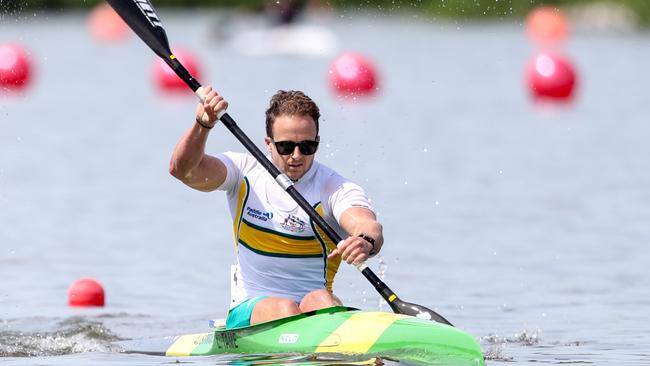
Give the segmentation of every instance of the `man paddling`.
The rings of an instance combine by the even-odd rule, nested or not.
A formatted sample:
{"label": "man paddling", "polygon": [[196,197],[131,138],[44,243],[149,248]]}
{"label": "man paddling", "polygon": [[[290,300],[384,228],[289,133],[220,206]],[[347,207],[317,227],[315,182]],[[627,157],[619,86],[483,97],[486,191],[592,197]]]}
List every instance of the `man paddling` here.
{"label": "man paddling", "polygon": [[190,187],[205,192],[217,190],[226,191],[232,216],[237,250],[238,270],[235,274],[237,290],[227,317],[227,328],[243,326],[341,304],[340,300],[332,293],[332,284],[341,260],[357,265],[379,252],[383,243],[382,228],[363,189],[314,159],[319,143],[319,107],[301,91],[280,91],[272,97],[266,113],[266,135],[264,142],[274,165],[291,180],[298,191],[326,221],[346,239],[337,244],[332,242],[259,163],[249,154],[226,152],[213,156],[205,154],[205,147],[209,132],[218,121],[217,116],[227,108],[228,104],[212,87],[207,87],[205,101],[197,106],[195,122],[181,138],[174,151],[170,164],[170,173]]}

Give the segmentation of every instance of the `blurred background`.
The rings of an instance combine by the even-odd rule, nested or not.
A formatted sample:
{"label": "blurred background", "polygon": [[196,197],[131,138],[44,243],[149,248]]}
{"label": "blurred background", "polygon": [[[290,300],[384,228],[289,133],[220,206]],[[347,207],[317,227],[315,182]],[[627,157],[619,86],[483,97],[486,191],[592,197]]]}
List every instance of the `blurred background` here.
{"label": "blurred background", "polygon": [[[363,185],[371,198],[385,229],[386,246],[369,264],[402,299],[430,307],[479,339],[489,364],[578,363],[635,365],[650,363],[650,336],[647,328],[650,200],[648,92],[650,55],[650,1],[283,1],[154,1],[174,52],[198,80],[219,90],[230,102],[229,114],[260,148],[264,138],[264,113],[271,95],[280,89],[302,89],[321,106],[321,146],[316,159]],[[5,364],[161,364],[170,359],[120,354],[116,341],[205,331],[208,319],[224,317],[229,303],[229,266],[235,259],[230,218],[224,194],[194,192],[167,174],[168,163],[176,141],[193,122],[196,98],[103,1],[0,1],[0,356]],[[347,305],[370,310],[389,310],[367,281],[350,266],[341,266],[334,289]],[[104,293],[100,306],[67,306],[79,279],[94,279]],[[207,153],[244,150],[225,128],[212,129]],[[229,363],[232,359],[212,358],[191,361],[200,364]]]}
{"label": "blurred background", "polygon": [[[312,6],[339,10],[344,9],[355,9],[369,11],[409,12],[416,11],[429,16],[460,18],[478,18],[483,19],[493,17],[500,19],[518,19],[526,16],[530,10],[539,5],[548,5],[582,11],[591,12],[596,12],[595,8],[600,8],[603,13],[605,8],[610,7],[610,15],[613,16],[611,7],[623,10],[636,22],[646,25],[650,19],[650,4],[643,0],[620,0],[616,1],[600,0],[535,0],[521,1],[435,0],[405,1],[386,0],[364,1],[336,0],[291,0],[285,1],[263,0],[226,0],[218,1],[202,0],[162,0],[154,2],[155,6],[163,7],[188,8],[236,8],[261,11],[270,7],[286,8],[288,4],[308,4]],[[34,9],[45,9],[59,11],[73,8],[86,9],[102,2],[95,0],[78,1],[70,0],[45,0],[23,1],[4,1],[3,7],[8,11],[21,12]]]}

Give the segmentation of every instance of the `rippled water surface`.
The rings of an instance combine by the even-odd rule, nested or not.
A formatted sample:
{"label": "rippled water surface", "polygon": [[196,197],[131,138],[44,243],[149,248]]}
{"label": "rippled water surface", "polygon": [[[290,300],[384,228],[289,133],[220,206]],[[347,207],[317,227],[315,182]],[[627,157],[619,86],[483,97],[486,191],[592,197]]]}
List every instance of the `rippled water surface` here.
{"label": "rippled water surface", "polygon": [[[230,113],[253,140],[262,144],[264,107],[276,89],[303,89],[322,106],[322,146],[317,159],[364,185],[376,206],[388,240],[380,258],[369,263],[403,299],[432,307],[479,340],[490,365],[559,364],[632,365],[650,364],[649,295],[650,188],[648,102],[650,36],[646,34],[577,33],[561,48],[575,62],[581,82],[574,103],[555,108],[532,104],[522,81],[523,67],[536,48],[526,39],[521,24],[479,24],[445,23],[393,15],[331,14],[314,22],[329,28],[338,41],[333,53],[317,56],[284,55],[248,56],[231,40],[247,27],[244,20],[224,14],[160,12],[172,45],[194,50],[203,66],[202,81],[215,84],[231,103]],[[175,142],[192,121],[195,102],[191,94],[169,96],[155,90],[151,81],[152,53],[137,39],[110,45],[94,42],[86,29],[85,14],[37,14],[33,17],[0,18],[0,41],[17,41],[30,48],[37,80],[21,95],[0,93],[0,354],[3,365],[154,365],[175,363],[177,359],[119,353],[119,341],[206,331],[209,318],[223,317],[229,300],[228,267],[234,258],[229,215],[223,194],[193,192],[167,174],[167,164]],[[355,50],[373,58],[379,71],[381,92],[374,98],[354,102],[333,96],[326,82],[328,65],[337,52]],[[353,268],[343,267],[334,289],[349,306],[388,310],[371,287]],[[84,275],[100,280],[108,293],[106,308],[89,310],[66,308],[68,285]],[[243,150],[221,125],[212,131],[208,151]],[[224,356],[179,360],[199,364],[274,362]],[[336,363],[304,357],[288,356],[276,363]]]}

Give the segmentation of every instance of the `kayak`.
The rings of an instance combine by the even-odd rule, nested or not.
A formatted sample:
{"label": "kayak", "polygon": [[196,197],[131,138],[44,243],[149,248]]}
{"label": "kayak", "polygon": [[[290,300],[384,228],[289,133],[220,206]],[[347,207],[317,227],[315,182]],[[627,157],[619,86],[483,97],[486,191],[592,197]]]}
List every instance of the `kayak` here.
{"label": "kayak", "polygon": [[166,339],[167,345],[158,344],[159,350],[146,349],[127,351],[133,352],[174,356],[200,356],[224,354],[268,354],[279,353],[361,355],[424,364],[467,365],[484,366],[484,358],[479,344],[472,336],[458,328],[410,316],[383,312],[373,312],[338,306],[315,311],[239,328],[227,329],[222,325],[218,325],[210,332],[185,335]]}

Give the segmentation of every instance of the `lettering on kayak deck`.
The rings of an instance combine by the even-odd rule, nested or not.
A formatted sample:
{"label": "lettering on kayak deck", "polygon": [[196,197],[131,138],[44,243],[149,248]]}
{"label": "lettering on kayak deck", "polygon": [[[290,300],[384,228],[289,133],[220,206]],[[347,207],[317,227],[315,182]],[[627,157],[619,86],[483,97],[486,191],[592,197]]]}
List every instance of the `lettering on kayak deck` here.
{"label": "lettering on kayak deck", "polygon": [[297,343],[299,336],[299,334],[293,333],[284,333],[279,336],[278,341],[279,344],[293,344]]}
{"label": "lettering on kayak deck", "polygon": [[222,332],[215,333],[215,341],[218,348],[230,349],[233,348],[238,348],[237,341],[236,332],[224,331]]}

